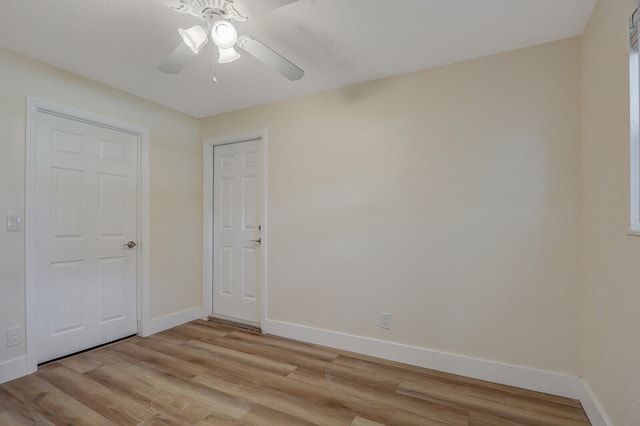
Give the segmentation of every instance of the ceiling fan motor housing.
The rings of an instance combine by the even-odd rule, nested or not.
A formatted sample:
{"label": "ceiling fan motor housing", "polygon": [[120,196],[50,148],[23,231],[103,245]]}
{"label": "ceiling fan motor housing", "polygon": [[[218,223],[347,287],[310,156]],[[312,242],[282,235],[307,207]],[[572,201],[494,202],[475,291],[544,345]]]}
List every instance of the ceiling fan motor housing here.
{"label": "ceiling fan motor housing", "polygon": [[244,21],[248,19],[235,9],[233,4],[233,0],[180,0],[180,4],[172,9],[182,13],[187,13],[203,19],[212,15],[217,15],[225,19],[233,21]]}

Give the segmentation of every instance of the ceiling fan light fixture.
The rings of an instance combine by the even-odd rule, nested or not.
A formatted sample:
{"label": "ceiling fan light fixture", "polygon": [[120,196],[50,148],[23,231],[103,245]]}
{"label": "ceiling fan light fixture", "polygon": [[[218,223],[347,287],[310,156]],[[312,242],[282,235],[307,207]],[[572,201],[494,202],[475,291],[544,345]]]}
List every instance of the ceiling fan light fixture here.
{"label": "ceiling fan light fixture", "polygon": [[226,49],[233,48],[236,42],[238,37],[237,32],[235,28],[229,21],[223,20],[217,20],[213,25],[211,31],[211,37],[214,43],[221,49]]}
{"label": "ceiling fan light fixture", "polygon": [[[202,20],[201,24],[188,29],[180,29],[179,33],[183,40],[158,68],[165,73],[176,74],[183,68],[186,63],[194,58],[208,42],[210,50],[209,61],[210,69],[213,75],[213,82],[217,81],[215,76],[216,62],[227,63],[235,61],[244,53],[248,54],[271,68],[286,78],[292,81],[298,80],[304,76],[304,71],[265,44],[247,35],[239,35],[233,23],[243,21],[262,12],[281,7],[300,0],[170,0],[180,4],[173,8],[178,12],[190,14]],[[259,4],[256,8],[248,6],[245,2]],[[236,1],[241,8],[235,9]]]}
{"label": "ceiling fan light fixture", "polygon": [[229,63],[234,61],[239,58],[240,58],[241,55],[232,47],[228,48],[218,48],[219,56],[218,62],[221,63]]}
{"label": "ceiling fan light fixture", "polygon": [[188,29],[179,29],[179,32],[184,42],[193,52],[197,54],[202,46],[203,46],[207,43],[208,39],[206,32],[203,27],[199,25],[196,25]]}

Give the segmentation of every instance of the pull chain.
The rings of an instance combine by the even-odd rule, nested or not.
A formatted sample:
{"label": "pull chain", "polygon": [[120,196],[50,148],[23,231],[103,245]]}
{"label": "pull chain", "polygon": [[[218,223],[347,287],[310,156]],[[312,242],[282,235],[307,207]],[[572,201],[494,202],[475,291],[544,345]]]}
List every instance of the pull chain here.
{"label": "pull chain", "polygon": [[215,44],[211,36],[211,33],[213,25],[213,20],[214,16],[210,13],[205,18],[210,48],[210,69],[212,76],[212,81],[214,84],[218,82],[216,75],[216,70],[215,63],[217,59],[216,55],[217,51]]}
{"label": "pull chain", "polygon": [[215,64],[216,60],[216,50],[213,42],[211,40],[210,44],[210,48],[211,52],[210,57],[210,70],[212,74],[212,79],[213,83],[217,83],[216,70]]}

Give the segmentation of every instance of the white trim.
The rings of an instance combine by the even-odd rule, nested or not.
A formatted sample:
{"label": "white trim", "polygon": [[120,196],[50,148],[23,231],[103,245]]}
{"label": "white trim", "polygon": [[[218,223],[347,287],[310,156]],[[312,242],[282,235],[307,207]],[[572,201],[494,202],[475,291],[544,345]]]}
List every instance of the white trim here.
{"label": "white trim", "polygon": [[587,382],[583,378],[582,383],[581,395],[578,399],[580,400],[584,410],[593,426],[613,426],[613,423],[598,400],[593,393]]}
{"label": "white trim", "polygon": [[205,141],[203,145],[203,230],[204,234],[203,243],[203,310],[202,315],[207,316],[211,314],[213,310],[212,303],[213,261],[213,220],[213,161],[214,145]]}
{"label": "white trim", "polygon": [[266,333],[345,350],[454,374],[549,393],[575,398],[579,397],[576,383],[579,379],[573,376],[496,362],[448,353],[407,345],[293,324],[279,321],[267,320],[263,329]]}
{"label": "white trim", "polygon": [[265,319],[262,329],[265,333],[296,340],[335,348],[449,373],[560,396],[580,400],[593,425],[607,426],[611,424],[604,420],[606,416],[588,388],[581,378],[575,376],[503,363],[437,351],[429,349],[358,336],[268,319]]}
{"label": "white trim", "polygon": [[137,255],[138,273],[137,281],[138,301],[137,311],[138,333],[141,334],[146,322],[150,321],[150,286],[149,237],[150,233],[149,170],[149,129],[63,106],[33,97],[27,96],[26,105],[26,146],[25,219],[25,251],[26,319],[26,350],[27,374],[37,371],[37,360],[35,334],[36,318],[34,268],[33,262],[34,256],[35,236],[31,224],[35,222],[36,216],[33,210],[35,192],[33,175],[35,171],[35,129],[38,111],[65,117],[69,117],[95,125],[110,128],[132,134],[138,138],[138,215],[137,219],[138,231],[137,241],[138,245]]}
{"label": "white trim", "polygon": [[630,47],[629,50],[629,72],[630,78],[629,82],[630,92],[630,193],[630,230],[629,235],[637,235],[640,231],[640,80],[640,66],[639,61],[640,57],[639,53]]}
{"label": "white trim", "polygon": [[632,236],[640,236],[640,230],[637,230],[639,231],[629,229],[628,231],[627,229],[627,235]]}
{"label": "white trim", "polygon": [[140,140],[138,176],[139,176],[139,204],[138,231],[139,235],[138,254],[139,275],[138,312],[138,334],[142,334],[143,329],[151,319],[151,317],[150,252],[150,177],[149,130],[144,128],[140,130]]}
{"label": "white trim", "polygon": [[10,381],[29,374],[28,364],[26,355],[21,357],[0,362],[0,384]]}
{"label": "white trim", "polygon": [[267,296],[268,280],[267,267],[268,241],[268,224],[267,210],[268,198],[267,194],[268,168],[268,131],[264,129],[243,133],[206,139],[203,143],[203,229],[204,233],[203,250],[203,301],[202,316],[207,317],[213,313],[213,270],[212,266],[213,252],[213,190],[214,146],[223,145],[255,140],[260,140],[263,162],[262,172],[263,176],[262,237],[262,286],[261,290],[262,306],[261,323],[265,323],[267,310]]}
{"label": "white trim", "polygon": [[36,319],[35,288],[34,276],[35,267],[33,263],[35,242],[35,235],[32,231],[31,223],[36,218],[32,208],[35,204],[33,197],[35,193],[35,181],[32,177],[36,171],[34,162],[36,157],[35,153],[36,145],[33,140],[36,136],[36,119],[38,107],[41,101],[27,96],[26,105],[25,171],[25,276],[26,316],[25,333],[27,368],[26,374],[31,374],[37,370],[37,360],[35,330]]}
{"label": "white trim", "polygon": [[192,321],[202,318],[201,316],[202,308],[198,306],[199,307],[194,307],[152,319],[146,322],[140,335],[144,337],[178,326],[186,323]]}

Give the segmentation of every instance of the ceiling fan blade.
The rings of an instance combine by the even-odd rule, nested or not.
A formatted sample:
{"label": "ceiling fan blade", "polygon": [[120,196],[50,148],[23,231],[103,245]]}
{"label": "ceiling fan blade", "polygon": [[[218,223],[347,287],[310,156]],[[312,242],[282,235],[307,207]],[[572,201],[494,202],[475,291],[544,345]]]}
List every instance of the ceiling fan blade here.
{"label": "ceiling fan blade", "polygon": [[180,72],[186,63],[193,59],[196,55],[185,43],[181,42],[174,50],[165,60],[158,68],[165,73],[176,74]]}
{"label": "ceiling fan blade", "polygon": [[259,41],[251,37],[243,35],[238,40],[237,45],[245,51],[276,71],[291,81],[299,80],[304,76],[305,72],[301,69]]}
{"label": "ceiling fan blade", "polygon": [[244,16],[248,18],[253,18],[274,9],[296,2],[297,0],[234,0],[233,6]]}

